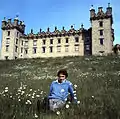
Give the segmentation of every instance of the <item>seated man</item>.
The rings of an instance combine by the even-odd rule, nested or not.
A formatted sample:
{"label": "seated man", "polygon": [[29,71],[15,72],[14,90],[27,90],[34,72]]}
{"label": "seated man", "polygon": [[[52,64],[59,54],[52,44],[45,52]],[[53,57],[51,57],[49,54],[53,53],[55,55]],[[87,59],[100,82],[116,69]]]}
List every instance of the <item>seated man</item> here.
{"label": "seated man", "polygon": [[67,71],[63,69],[63,70],[58,71],[57,75],[58,77],[58,79],[57,80],[52,82],[50,88],[50,92],[48,97],[49,103],[49,109],[53,111],[54,111],[59,108],[62,108],[65,104],[67,100],[69,94],[70,92],[71,101],[73,101],[77,103],[77,99],[74,99],[73,86],[71,82],[66,79],[68,76],[68,75]]}

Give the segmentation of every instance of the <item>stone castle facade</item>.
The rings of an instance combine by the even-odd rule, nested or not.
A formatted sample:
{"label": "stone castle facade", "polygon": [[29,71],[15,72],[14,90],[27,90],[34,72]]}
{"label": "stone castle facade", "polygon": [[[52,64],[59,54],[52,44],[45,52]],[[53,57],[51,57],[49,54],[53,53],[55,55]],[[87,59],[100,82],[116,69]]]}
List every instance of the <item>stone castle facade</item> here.
{"label": "stone castle facade", "polygon": [[2,33],[2,39],[1,56],[1,60],[13,59],[22,58],[27,58],[48,57],[55,57],[70,56],[74,56],[95,55],[106,55],[112,53],[113,44],[114,38],[114,29],[112,28],[113,20],[112,12],[112,8],[109,3],[108,6],[105,12],[102,10],[102,6],[98,8],[98,12],[96,13],[92,5],[92,7],[90,10],[90,15],[91,27],[88,29],[83,28],[83,25],[81,25],[81,28],[77,30],[72,26],[71,27],[67,32],[63,26],[62,30],[58,30],[56,26],[55,29],[52,33],[48,27],[46,32],[41,29],[40,30],[37,34],[34,34],[32,28],[30,33],[26,35],[25,32],[25,25],[23,21],[19,21],[18,17],[16,17],[13,22],[10,18],[6,22],[5,18],[2,22],[2,27],[1,25]]}

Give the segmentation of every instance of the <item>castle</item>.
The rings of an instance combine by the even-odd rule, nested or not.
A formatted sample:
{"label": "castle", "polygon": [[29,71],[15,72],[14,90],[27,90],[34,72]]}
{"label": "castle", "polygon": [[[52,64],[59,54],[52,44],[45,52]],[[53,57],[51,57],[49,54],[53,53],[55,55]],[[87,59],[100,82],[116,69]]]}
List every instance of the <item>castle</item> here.
{"label": "castle", "polygon": [[17,16],[13,21],[9,18],[6,22],[6,19],[2,20],[2,27],[1,25],[2,33],[2,39],[1,56],[1,60],[15,59],[22,58],[27,58],[48,57],[55,57],[70,56],[74,56],[95,55],[107,55],[112,53],[113,44],[114,38],[114,29],[112,28],[113,20],[112,12],[112,8],[109,3],[108,6],[105,12],[103,11],[102,7],[98,7],[98,12],[96,13],[92,5],[92,7],[90,10],[90,18],[91,26],[89,29],[85,29],[82,24],[80,29],[76,30],[75,30],[73,26],[72,26],[67,32],[63,26],[62,30],[58,30],[56,26],[53,32],[51,32],[49,28],[47,28],[47,32],[41,30],[36,34],[33,33],[33,29],[31,29],[31,33],[27,34],[25,34],[25,26],[24,22],[19,20]]}

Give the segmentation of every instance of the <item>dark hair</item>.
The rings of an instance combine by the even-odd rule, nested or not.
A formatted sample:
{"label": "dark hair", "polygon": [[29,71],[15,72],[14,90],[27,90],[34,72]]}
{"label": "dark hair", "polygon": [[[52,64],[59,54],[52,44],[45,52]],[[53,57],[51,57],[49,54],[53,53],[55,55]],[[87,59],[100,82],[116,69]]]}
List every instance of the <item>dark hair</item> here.
{"label": "dark hair", "polygon": [[62,69],[58,71],[57,76],[59,77],[60,74],[62,74],[66,76],[67,79],[68,75],[68,74],[66,70],[64,69]]}

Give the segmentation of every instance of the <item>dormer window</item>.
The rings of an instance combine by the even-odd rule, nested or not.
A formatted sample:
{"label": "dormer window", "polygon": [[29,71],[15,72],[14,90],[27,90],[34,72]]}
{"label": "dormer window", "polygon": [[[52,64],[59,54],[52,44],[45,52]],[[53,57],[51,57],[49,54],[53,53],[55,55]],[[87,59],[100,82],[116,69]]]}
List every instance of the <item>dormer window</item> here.
{"label": "dormer window", "polygon": [[103,27],[103,21],[100,21],[99,24],[100,27]]}

